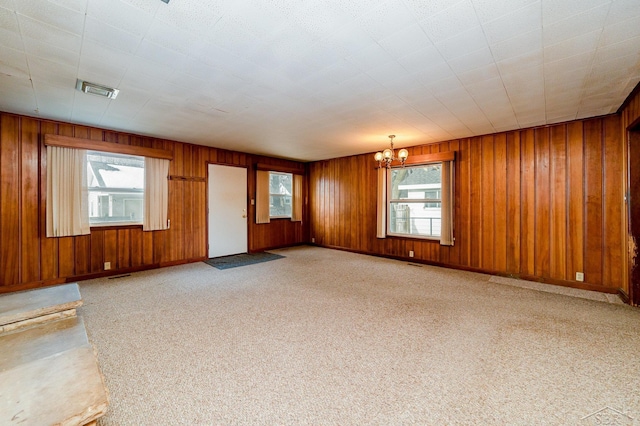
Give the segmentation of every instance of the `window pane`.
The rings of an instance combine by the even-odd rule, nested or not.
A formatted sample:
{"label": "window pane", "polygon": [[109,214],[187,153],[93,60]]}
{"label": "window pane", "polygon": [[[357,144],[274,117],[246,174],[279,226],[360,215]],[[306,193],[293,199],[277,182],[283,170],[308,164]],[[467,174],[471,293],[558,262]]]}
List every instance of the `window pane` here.
{"label": "window pane", "polygon": [[391,191],[390,195],[392,200],[415,199],[439,199],[441,187],[441,171],[441,163],[419,166],[391,169]]}
{"label": "window pane", "polygon": [[89,212],[91,224],[126,223],[142,223],[143,213],[144,171],[144,158],[141,157],[90,151],[87,154],[87,164],[89,195]]}
{"label": "window pane", "polygon": [[439,237],[441,228],[441,203],[430,203],[431,207],[423,207],[423,203],[390,203],[389,225],[391,234],[404,234],[420,236]]}
{"label": "window pane", "polygon": [[293,178],[292,174],[284,173],[270,172],[270,217],[291,217],[292,211],[292,184]]}
{"label": "window pane", "polygon": [[439,237],[441,232],[441,171],[442,165],[440,163],[419,166],[391,169],[389,213],[389,233],[430,237]]}

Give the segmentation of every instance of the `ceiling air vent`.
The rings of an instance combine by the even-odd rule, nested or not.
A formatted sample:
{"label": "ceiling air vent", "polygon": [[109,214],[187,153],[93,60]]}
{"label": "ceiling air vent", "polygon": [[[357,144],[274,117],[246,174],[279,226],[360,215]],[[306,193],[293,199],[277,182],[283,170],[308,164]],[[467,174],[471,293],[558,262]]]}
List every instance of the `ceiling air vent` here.
{"label": "ceiling air vent", "polygon": [[97,84],[88,82],[78,79],[77,78],[76,88],[81,91],[85,93],[93,94],[109,98],[110,99],[115,99],[119,93],[118,89],[111,88]]}

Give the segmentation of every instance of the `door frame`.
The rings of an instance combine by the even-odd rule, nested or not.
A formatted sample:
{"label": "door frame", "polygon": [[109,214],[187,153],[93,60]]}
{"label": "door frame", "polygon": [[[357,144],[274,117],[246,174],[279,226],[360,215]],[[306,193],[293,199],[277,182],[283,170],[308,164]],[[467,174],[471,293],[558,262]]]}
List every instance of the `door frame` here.
{"label": "door frame", "polygon": [[[635,249],[636,253],[635,262],[631,255],[631,249],[634,244],[632,209],[632,202],[635,204],[640,203],[640,196],[633,197],[631,183],[632,161],[631,152],[640,152],[640,118],[636,118],[626,129],[626,139],[625,150],[626,158],[625,189],[625,238],[626,276],[628,295],[628,303],[635,306],[640,306],[640,282],[634,282],[634,269],[640,269],[640,238],[635,238]],[[636,145],[632,151],[632,143]],[[640,193],[640,189],[636,189],[635,192]],[[640,272],[636,272],[635,275],[640,275]]]}
{"label": "door frame", "polygon": [[205,192],[205,209],[206,224],[205,228],[206,248],[206,258],[209,259],[209,165],[224,166],[242,168],[246,169],[247,177],[246,199],[247,205],[247,219],[246,223],[247,229],[247,253],[251,253],[250,240],[251,242],[250,233],[251,229],[250,222],[252,220],[252,216],[250,213],[251,208],[250,201],[250,196],[249,192],[250,188],[250,167],[243,165],[210,161],[206,161],[205,164],[206,171]]}

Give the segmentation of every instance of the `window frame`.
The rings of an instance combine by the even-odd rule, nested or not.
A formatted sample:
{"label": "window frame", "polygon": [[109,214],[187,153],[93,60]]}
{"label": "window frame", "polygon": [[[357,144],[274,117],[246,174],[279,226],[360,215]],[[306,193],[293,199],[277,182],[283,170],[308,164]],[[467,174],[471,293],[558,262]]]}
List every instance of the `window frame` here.
{"label": "window frame", "polygon": [[[139,220],[135,221],[117,221],[95,222],[92,221],[90,200],[89,198],[89,224],[90,228],[102,229],[109,228],[117,228],[121,229],[127,227],[139,228],[143,227],[144,217],[144,201],[145,187],[144,183],[145,157],[128,153],[121,153],[109,151],[104,151],[93,149],[87,149],[87,173],[89,166],[89,156],[91,153],[95,153],[103,155],[107,157],[112,156],[128,157],[143,161],[143,188],[139,192],[142,196],[141,200],[142,204],[141,214]],[[110,194],[119,192],[124,193],[131,193],[132,188],[106,188],[102,191],[100,191],[100,188],[94,190],[87,185],[87,198],[93,192],[103,192]],[[123,201],[123,208],[124,206],[124,199]]]}
{"label": "window frame", "polygon": [[[402,166],[393,166],[387,170],[386,185],[386,236],[404,238],[426,240],[437,241],[441,241],[441,235],[431,235],[411,234],[391,232],[391,207],[392,203],[417,204],[422,204],[422,208],[426,209],[425,205],[429,203],[436,203],[440,204],[440,212],[442,217],[442,178],[439,192],[441,197],[437,199],[430,198],[408,199],[392,199],[391,195],[392,189],[392,170],[402,168]],[[440,165],[440,169],[442,174],[442,165],[445,161],[428,161],[430,162],[408,164],[403,168],[418,168],[430,165]]]}
{"label": "window frame", "polygon": [[[269,219],[292,219],[293,213],[293,173],[289,172],[280,171],[274,170],[269,170],[269,198],[270,202],[269,211]],[[287,175],[290,177],[292,188],[292,193],[288,196],[281,194],[271,193],[271,175]],[[275,196],[284,199],[288,198],[291,209],[291,214],[287,215],[271,215],[271,197]]]}

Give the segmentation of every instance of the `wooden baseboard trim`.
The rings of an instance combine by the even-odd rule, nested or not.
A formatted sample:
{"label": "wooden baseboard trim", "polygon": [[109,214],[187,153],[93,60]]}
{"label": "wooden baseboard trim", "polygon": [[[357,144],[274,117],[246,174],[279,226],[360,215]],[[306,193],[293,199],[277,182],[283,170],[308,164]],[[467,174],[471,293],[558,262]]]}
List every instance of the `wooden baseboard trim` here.
{"label": "wooden baseboard trim", "polygon": [[150,264],[131,267],[98,272],[48,280],[42,280],[11,286],[0,286],[0,294],[27,290],[73,282],[81,281],[98,278],[113,276],[142,271],[178,265],[203,261],[207,259],[205,256],[196,258]]}
{"label": "wooden baseboard trim", "polygon": [[194,258],[181,260],[165,262],[161,262],[159,265],[160,268],[180,265],[204,261],[208,259],[207,257],[197,257],[199,258]]}
{"label": "wooden baseboard trim", "polygon": [[270,250],[273,250],[286,248],[299,246],[308,245],[312,245],[306,242],[298,242],[300,243],[289,244],[274,246],[266,247],[258,249],[252,249],[248,251],[249,254],[253,254],[262,252]]}
{"label": "wooden baseboard trim", "polygon": [[14,292],[30,290],[38,288],[56,285],[67,283],[64,278],[57,278],[59,279],[42,280],[25,283],[9,286],[0,286],[0,294],[5,293],[10,293]]}
{"label": "wooden baseboard trim", "polygon": [[409,262],[410,263],[423,264],[453,269],[499,276],[504,277],[561,286],[585,290],[595,291],[612,294],[618,294],[622,290],[614,288],[593,284],[542,277],[510,273],[460,265],[449,264],[445,263],[413,258],[408,257],[373,253],[341,247],[314,243],[309,245],[367,255]]}

